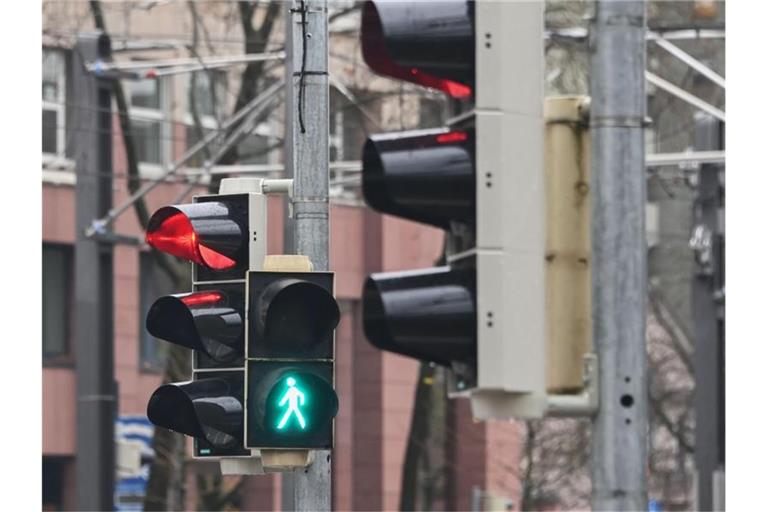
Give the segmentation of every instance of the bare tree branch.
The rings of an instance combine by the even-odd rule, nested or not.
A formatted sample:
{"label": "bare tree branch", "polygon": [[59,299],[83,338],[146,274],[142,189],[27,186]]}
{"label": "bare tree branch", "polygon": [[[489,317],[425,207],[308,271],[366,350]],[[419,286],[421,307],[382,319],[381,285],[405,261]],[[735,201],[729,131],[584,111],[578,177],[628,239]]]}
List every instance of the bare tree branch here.
{"label": "bare tree branch", "polygon": [[649,286],[649,300],[654,316],[657,320],[662,328],[667,332],[672,342],[672,346],[687,369],[692,376],[694,372],[692,361],[693,346],[683,330],[679,327],[657,292],[653,286]]}

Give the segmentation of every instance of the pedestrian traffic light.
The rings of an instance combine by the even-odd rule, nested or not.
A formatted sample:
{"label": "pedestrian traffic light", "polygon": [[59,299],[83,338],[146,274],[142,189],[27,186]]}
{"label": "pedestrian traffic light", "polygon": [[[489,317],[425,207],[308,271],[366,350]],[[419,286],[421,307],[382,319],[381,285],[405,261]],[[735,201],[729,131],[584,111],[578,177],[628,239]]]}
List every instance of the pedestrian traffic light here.
{"label": "pedestrian traffic light", "polygon": [[252,192],[195,197],[193,203],[162,207],[153,214],[148,223],[146,241],[154,248],[192,263],[192,291],[159,297],[151,306],[146,319],[146,329],[155,337],[192,350],[192,371],[190,381],[165,384],[155,391],[148,402],[147,416],[156,425],[194,437],[194,453],[196,457],[236,457],[251,456],[251,451],[244,446],[245,402],[245,333],[246,329],[245,278],[247,271],[263,261],[266,244],[266,197],[261,194]]}
{"label": "pedestrian traffic light", "polygon": [[373,274],[363,284],[363,328],[368,339],[379,348],[452,368],[454,393],[470,397],[476,418],[542,417],[546,409],[544,255],[543,118],[543,4],[539,2],[513,2],[448,0],[410,3],[375,0],[364,3],[360,38],[363,57],[372,70],[382,75],[436,89],[461,102],[462,113],[440,129],[370,135],[362,150],[362,185],[365,202],[377,211],[445,229],[451,241],[445,267]]}
{"label": "pedestrian traffic light", "polygon": [[334,331],[340,319],[340,311],[333,294],[334,274],[330,272],[256,271],[247,275],[248,307],[246,385],[246,446],[250,448],[275,448],[330,449],[333,444],[333,421],[338,409],[338,399],[334,389]]}

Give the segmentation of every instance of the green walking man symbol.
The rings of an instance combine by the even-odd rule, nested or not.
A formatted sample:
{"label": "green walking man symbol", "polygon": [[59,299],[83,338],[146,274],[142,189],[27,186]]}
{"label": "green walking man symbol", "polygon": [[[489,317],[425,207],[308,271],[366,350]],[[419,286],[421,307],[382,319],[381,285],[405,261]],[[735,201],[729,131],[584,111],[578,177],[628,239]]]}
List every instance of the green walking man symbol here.
{"label": "green walking man symbol", "polygon": [[295,415],[303,431],[306,425],[305,420],[299,408],[305,404],[305,395],[296,386],[296,380],[292,377],[288,377],[286,381],[288,388],[285,392],[279,403],[279,407],[284,407],[287,402],[288,408],[276,428],[280,431],[285,426],[292,414]]}

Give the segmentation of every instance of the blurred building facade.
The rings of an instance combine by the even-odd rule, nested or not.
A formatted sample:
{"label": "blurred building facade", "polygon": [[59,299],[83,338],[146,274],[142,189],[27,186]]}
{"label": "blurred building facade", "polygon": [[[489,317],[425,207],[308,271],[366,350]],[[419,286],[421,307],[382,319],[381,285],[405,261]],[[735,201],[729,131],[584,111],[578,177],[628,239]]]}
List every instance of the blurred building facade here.
{"label": "blurred building facade", "polygon": [[[432,266],[442,252],[443,236],[439,230],[377,214],[364,207],[354,178],[335,171],[331,178],[331,269],[336,272],[342,319],[336,333],[336,382],[340,401],[334,453],[334,510],[391,510],[399,507],[402,469],[413,411],[418,364],[408,359],[379,351],[366,341],[362,327],[361,294],[363,280],[371,272]],[[75,510],[76,406],[73,323],[74,243],[76,232],[85,226],[75,226],[74,162],[69,158],[79,130],[67,122],[75,108],[92,108],[72,103],[71,54],[76,33],[94,28],[86,2],[63,1],[43,3],[43,132],[42,136],[43,274],[43,505],[50,510]],[[331,24],[331,73],[353,96],[331,87],[330,147],[332,161],[357,161],[368,132],[439,126],[448,111],[443,97],[372,76],[362,61],[357,40],[359,13],[338,16]],[[194,85],[189,73],[122,83],[128,97],[142,179],[151,179],[198,140],[199,128],[213,130],[232,110],[243,65],[219,73],[198,72]],[[234,55],[244,53],[236,3],[197,2],[198,26],[187,3],[106,2],[102,5],[118,61],[190,57],[190,45],[201,55]],[[121,244],[114,247],[114,315],[115,377],[119,385],[118,414],[122,417],[145,416],[147,400],[162,379],[165,343],[151,337],[144,328],[144,318],[155,297],[176,291],[142,245]],[[517,425],[510,423],[474,423],[466,401],[451,402],[445,435],[445,463],[436,468],[441,483],[434,507],[467,511],[478,489],[519,507]],[[239,164],[281,164],[280,146],[283,114],[280,106],[238,146]],[[278,510],[282,508],[280,476],[248,477],[241,498],[231,506],[243,510]],[[128,198],[126,157],[117,116],[113,115],[114,205]],[[270,198],[268,248],[270,254],[283,253],[283,206],[281,198]],[[182,509],[197,509],[195,475],[219,472],[217,463],[189,460]],[[145,198],[150,211],[177,200],[187,181],[173,180],[159,186]],[[114,223],[115,232],[143,241],[143,232],[131,208]],[[270,47],[282,46],[282,18],[273,28]],[[208,193],[205,181],[181,201],[190,201],[192,195]],[[345,1],[333,6],[332,16],[353,6]],[[260,5],[254,14],[255,26],[264,16],[266,6]],[[201,158],[189,162],[189,168],[203,165]],[[192,116],[190,98],[194,98],[197,116]],[[152,50],[130,50],[140,43]],[[196,29],[200,39],[196,44],[191,37]]]}

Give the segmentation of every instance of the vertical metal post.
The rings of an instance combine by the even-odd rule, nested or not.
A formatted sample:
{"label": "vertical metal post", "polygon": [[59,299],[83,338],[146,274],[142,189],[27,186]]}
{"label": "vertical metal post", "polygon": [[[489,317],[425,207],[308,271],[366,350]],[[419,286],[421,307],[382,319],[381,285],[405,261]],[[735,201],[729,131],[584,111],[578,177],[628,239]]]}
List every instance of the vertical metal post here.
{"label": "vertical metal post", "polygon": [[[293,246],[295,253],[308,256],[316,271],[329,270],[329,212],[328,195],[329,183],[328,114],[329,105],[328,86],[328,20],[326,0],[292,0],[287,6],[286,21],[286,116],[285,151],[286,169],[294,178],[292,205],[293,211]],[[316,450],[310,467],[293,472],[293,508],[298,511],[326,511],[331,509],[331,450]],[[292,478],[284,474],[284,482]]]}
{"label": "vertical metal post", "polygon": [[597,0],[591,35],[591,102],[593,221],[592,238],[593,260],[592,284],[593,302],[593,336],[599,360],[600,388],[600,408],[593,421],[591,462],[592,466],[592,510],[647,510],[646,472],[647,442],[647,390],[645,333],[646,315],[646,239],[645,230],[646,180],[643,125],[646,108],[645,85],[645,1]]}
{"label": "vertical metal post", "polygon": [[98,32],[78,36],[73,57],[73,105],[72,128],[77,136],[72,138],[77,180],[75,190],[76,206],[75,277],[75,327],[74,331],[77,384],[77,407],[76,496],[78,510],[113,510],[113,493],[115,470],[114,424],[116,411],[116,389],[113,367],[113,250],[110,243],[86,237],[84,231],[93,221],[106,215],[112,205],[111,86],[107,81],[96,78],[85,70],[85,63],[109,58],[110,41],[103,33]]}
{"label": "vertical metal post", "polygon": [[[695,345],[694,364],[696,388],[695,392],[696,430],[695,455],[698,483],[697,510],[707,511],[721,510],[722,500],[713,488],[717,480],[722,478],[725,466],[724,325],[724,250],[725,244],[724,221],[724,187],[722,179],[723,170],[721,164],[704,164],[699,171],[698,188],[694,217],[694,229],[691,243],[696,258],[697,266],[692,285],[692,311],[695,329]],[[713,150],[724,149],[721,123],[713,117],[701,114],[696,121],[695,132],[695,146],[697,150]]]}

